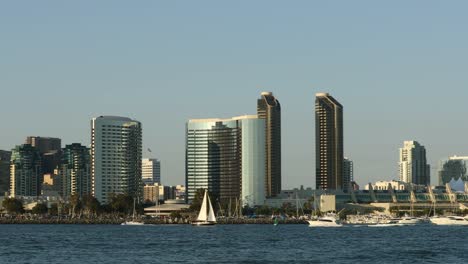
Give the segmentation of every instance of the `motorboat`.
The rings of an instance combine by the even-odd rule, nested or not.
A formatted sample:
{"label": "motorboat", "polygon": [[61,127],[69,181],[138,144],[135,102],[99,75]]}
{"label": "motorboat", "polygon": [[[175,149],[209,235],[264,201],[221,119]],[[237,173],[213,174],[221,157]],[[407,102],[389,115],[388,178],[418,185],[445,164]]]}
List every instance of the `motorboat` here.
{"label": "motorboat", "polygon": [[128,226],[126,225],[133,226],[139,226],[144,225],[144,223],[135,221],[127,221],[123,223],[120,225],[124,225]]}
{"label": "motorboat", "polygon": [[328,216],[324,216],[326,217],[320,217],[317,219],[308,221],[309,225],[309,227],[342,227],[343,225],[340,221],[335,218],[337,217]]}
{"label": "motorboat", "polygon": [[405,225],[414,225],[422,223],[421,219],[419,218],[407,216],[405,216],[398,220],[398,224]]}
{"label": "motorboat", "polygon": [[452,225],[468,225],[468,220],[466,217],[458,216],[434,216],[436,217],[432,217],[429,219],[432,224],[437,225],[445,225],[443,226]]}

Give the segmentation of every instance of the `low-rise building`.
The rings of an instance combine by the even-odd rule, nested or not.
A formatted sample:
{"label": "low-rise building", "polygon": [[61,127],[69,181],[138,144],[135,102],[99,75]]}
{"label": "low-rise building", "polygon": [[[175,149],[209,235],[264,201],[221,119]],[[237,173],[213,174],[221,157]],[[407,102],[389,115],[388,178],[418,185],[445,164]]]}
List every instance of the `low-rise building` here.
{"label": "low-rise building", "polygon": [[393,181],[378,181],[375,183],[370,183],[363,188],[368,191],[370,190],[370,185],[374,191],[388,191],[389,189],[389,185],[395,191],[408,191],[412,190],[417,191],[423,191],[428,187],[424,185],[418,185],[405,182],[401,181],[391,180]]}

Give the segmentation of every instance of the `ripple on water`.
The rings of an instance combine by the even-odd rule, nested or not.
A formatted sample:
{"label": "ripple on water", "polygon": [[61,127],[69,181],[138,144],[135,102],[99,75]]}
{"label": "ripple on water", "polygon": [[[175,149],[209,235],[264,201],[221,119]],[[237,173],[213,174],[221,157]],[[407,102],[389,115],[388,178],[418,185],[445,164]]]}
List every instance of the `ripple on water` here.
{"label": "ripple on water", "polygon": [[65,263],[69,264],[82,263],[246,263],[413,263],[465,263],[468,258],[468,228],[460,227],[445,227],[421,226],[405,228],[363,228],[313,229],[303,225],[281,225],[277,227],[270,225],[221,225],[208,228],[199,228],[186,225],[176,226],[144,226],[140,227],[112,226],[72,226],[52,225],[48,226],[20,225],[5,225],[0,227],[1,240],[0,247],[0,263]]}

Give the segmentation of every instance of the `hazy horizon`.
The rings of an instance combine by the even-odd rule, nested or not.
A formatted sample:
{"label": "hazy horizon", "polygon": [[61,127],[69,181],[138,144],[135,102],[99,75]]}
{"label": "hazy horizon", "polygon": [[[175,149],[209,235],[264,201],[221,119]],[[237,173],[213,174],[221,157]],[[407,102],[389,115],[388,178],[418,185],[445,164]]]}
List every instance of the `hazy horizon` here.
{"label": "hazy horizon", "polygon": [[396,179],[398,175],[398,150],[405,140],[415,140],[425,146],[431,167],[431,184],[438,183],[436,172],[439,160],[453,155],[468,156],[468,142],[465,135],[468,125],[463,116],[468,95],[468,47],[466,3],[462,1],[421,1],[379,3],[372,1],[342,1],[326,2],[304,1],[285,2],[277,1],[243,1],[227,3],[214,1],[170,2],[143,1],[136,3],[121,1],[82,1],[71,3],[56,1],[27,1],[27,10],[24,2],[9,2],[0,4],[0,32],[2,36],[0,70],[2,127],[0,141],[0,150],[11,150],[15,145],[22,144],[27,136],[61,137],[63,145],[74,143],[90,144],[90,118],[102,115],[127,116],[143,123],[143,149],[152,148],[152,157],[161,159],[163,185],[185,184],[185,122],[192,118],[226,118],[247,114],[256,114],[256,102],[262,91],[272,91],[280,102],[282,109],[283,189],[315,186],[315,93],[328,92],[344,105],[344,133],[345,155],[354,161],[356,181],[362,186],[371,181]]}

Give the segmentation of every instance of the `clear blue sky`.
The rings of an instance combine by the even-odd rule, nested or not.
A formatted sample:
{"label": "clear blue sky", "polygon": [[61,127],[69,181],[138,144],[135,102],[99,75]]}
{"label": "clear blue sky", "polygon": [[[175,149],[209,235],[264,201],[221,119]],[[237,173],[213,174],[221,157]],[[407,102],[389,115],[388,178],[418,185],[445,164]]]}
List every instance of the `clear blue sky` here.
{"label": "clear blue sky", "polygon": [[162,160],[163,184],[179,184],[184,182],[184,165],[185,123],[189,118],[226,117],[256,113],[256,101],[261,91],[273,91],[282,103],[284,188],[315,185],[314,120],[314,93],[329,92],[345,106],[345,154],[355,161],[355,177],[360,184],[397,177],[398,149],[404,140],[417,140],[427,148],[428,157],[433,167],[433,183],[439,159],[453,154],[468,155],[468,73],[468,1],[408,1],[99,1],[58,1],[1,1],[0,6],[0,102],[1,124],[0,149],[11,149],[29,135],[61,137],[64,144],[78,142],[88,145],[90,141],[90,118],[100,115],[120,115],[135,118],[144,124],[144,148],[152,148],[154,156]]}

